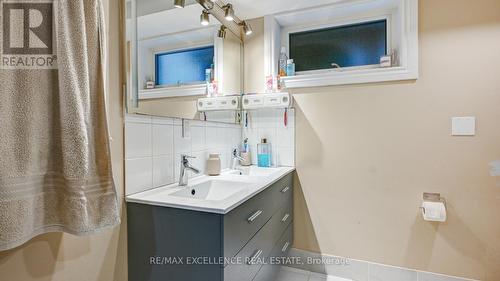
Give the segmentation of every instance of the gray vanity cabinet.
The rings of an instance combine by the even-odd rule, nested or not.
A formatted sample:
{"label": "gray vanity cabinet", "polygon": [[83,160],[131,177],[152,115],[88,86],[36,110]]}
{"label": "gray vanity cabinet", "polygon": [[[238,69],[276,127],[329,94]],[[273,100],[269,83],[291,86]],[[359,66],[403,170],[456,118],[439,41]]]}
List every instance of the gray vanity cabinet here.
{"label": "gray vanity cabinet", "polygon": [[292,174],[290,173],[225,215],[127,202],[128,224],[128,243],[129,281],[136,281],[273,281],[280,266],[268,264],[270,257],[280,257],[286,255],[292,243],[292,223],[293,217],[292,194]]}

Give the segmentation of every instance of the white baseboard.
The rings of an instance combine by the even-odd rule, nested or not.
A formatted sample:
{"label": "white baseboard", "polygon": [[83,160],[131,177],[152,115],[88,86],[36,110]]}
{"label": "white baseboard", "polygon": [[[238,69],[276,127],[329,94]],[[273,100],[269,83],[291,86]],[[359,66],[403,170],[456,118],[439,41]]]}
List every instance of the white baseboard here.
{"label": "white baseboard", "polygon": [[299,269],[354,281],[445,281],[478,281],[476,280],[444,275],[440,274],[399,267],[365,261],[330,255],[316,253],[292,248],[289,253],[289,257],[294,257],[296,261],[301,261],[286,265],[288,266]]}

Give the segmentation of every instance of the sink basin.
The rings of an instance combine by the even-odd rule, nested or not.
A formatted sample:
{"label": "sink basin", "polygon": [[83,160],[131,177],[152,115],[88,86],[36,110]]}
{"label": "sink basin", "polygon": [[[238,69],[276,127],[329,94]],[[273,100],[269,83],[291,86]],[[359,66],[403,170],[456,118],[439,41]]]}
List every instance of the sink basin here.
{"label": "sink basin", "polygon": [[207,200],[214,201],[218,201],[223,200],[233,195],[246,189],[247,185],[237,181],[219,180],[209,180],[204,182],[190,186],[186,186],[181,190],[170,194],[170,196],[181,197],[185,198]]}
{"label": "sink basin", "polygon": [[239,168],[242,170],[238,170],[231,172],[231,174],[249,176],[262,177],[266,177],[271,175],[281,170],[278,168],[267,168],[252,166],[249,167],[243,167]]}

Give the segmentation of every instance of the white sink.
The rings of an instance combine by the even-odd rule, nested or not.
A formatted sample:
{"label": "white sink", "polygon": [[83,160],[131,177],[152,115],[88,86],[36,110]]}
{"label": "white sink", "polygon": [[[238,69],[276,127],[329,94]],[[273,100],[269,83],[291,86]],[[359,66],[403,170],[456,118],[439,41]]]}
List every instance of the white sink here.
{"label": "white sink", "polygon": [[170,194],[170,196],[213,201],[218,201],[223,200],[233,195],[246,189],[248,186],[240,181],[218,180],[208,180],[191,186],[187,186],[180,190]]}
{"label": "white sink", "polygon": [[239,171],[225,171],[219,176],[210,177],[205,175],[191,179],[188,186],[180,186],[176,183],[133,194],[126,197],[127,202],[192,210],[221,214],[226,214],[247,200],[260,192],[288,173],[292,172],[295,169],[290,167],[272,168],[244,167],[243,175],[240,175]]}
{"label": "white sink", "polygon": [[249,166],[251,167],[240,167],[240,170],[236,170],[231,172],[231,174],[255,177],[267,177],[271,175],[280,171],[280,168],[266,168],[254,166]]}

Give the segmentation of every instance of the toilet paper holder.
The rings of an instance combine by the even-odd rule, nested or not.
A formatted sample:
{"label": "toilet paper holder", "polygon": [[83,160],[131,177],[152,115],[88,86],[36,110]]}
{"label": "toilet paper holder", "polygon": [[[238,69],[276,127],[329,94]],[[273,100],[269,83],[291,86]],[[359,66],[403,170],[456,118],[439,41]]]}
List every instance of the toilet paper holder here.
{"label": "toilet paper holder", "polygon": [[440,193],[423,193],[423,201],[432,202],[442,202],[446,204],[445,200],[441,195]]}
{"label": "toilet paper holder", "polygon": [[[429,221],[446,222],[446,202],[444,198],[438,193],[423,193],[423,202],[420,208],[425,221]],[[431,208],[432,209],[428,214],[427,212],[426,205],[431,205],[434,204]],[[435,204],[438,203],[443,207],[438,207],[440,206]]]}

